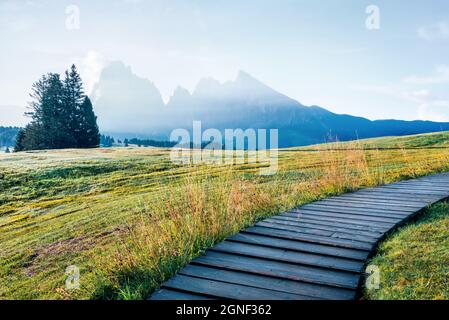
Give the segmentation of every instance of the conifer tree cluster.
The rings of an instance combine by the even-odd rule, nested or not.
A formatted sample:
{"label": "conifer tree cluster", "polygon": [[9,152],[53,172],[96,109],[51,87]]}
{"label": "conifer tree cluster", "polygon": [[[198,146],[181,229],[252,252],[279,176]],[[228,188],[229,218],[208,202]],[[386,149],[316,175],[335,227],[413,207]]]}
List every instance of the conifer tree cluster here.
{"label": "conifer tree cluster", "polygon": [[101,135],[100,138],[100,145],[103,147],[112,147],[115,142],[115,139],[113,137],[104,135]]}
{"label": "conifer tree cluster", "polygon": [[31,118],[31,122],[24,128],[19,131],[17,135],[14,151],[49,149],[76,148],[91,148],[98,147],[100,142],[100,137],[97,122],[97,118],[94,113],[92,104],[88,96],[84,94],[83,85],[81,78],[74,64],[70,69],[66,71],[64,79],[61,79],[60,75],[55,73],[50,73],[41,77],[38,81],[33,84],[31,95],[32,100],[29,105],[30,111],[25,114]]}

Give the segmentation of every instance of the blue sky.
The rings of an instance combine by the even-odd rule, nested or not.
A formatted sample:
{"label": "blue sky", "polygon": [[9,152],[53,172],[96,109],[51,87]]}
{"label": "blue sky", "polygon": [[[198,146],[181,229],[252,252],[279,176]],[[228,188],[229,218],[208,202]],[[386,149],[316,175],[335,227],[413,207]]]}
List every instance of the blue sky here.
{"label": "blue sky", "polygon": [[[449,0],[414,1],[390,0],[386,1],[330,0],[323,1],[281,0],[277,1],[249,0],[242,1],[202,0],[179,1],[137,0],[72,1],[28,0],[0,0],[0,125],[21,124],[25,122],[22,116],[31,84],[46,72],[62,72],[72,63],[78,64],[89,91],[98,78],[102,68],[110,61],[121,60],[131,67],[136,74],[154,81],[166,101],[178,84],[192,90],[200,78],[210,76],[222,81],[235,78],[238,71],[242,69],[279,91],[307,105],[319,105],[338,113],[346,113],[375,119],[392,118],[449,121]],[[370,5],[376,5],[380,11],[379,29],[369,30],[365,24],[367,17],[366,8]],[[67,19],[71,17],[70,4],[79,9],[79,28],[67,29]]]}

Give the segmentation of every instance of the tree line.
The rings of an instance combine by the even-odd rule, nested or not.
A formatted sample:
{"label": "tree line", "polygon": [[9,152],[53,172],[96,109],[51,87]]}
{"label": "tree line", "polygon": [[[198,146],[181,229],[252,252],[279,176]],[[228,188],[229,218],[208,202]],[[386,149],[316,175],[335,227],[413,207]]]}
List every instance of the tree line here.
{"label": "tree line", "polygon": [[105,147],[112,147],[115,142],[115,139],[113,137],[104,135],[101,135],[100,138],[100,146]]}
{"label": "tree line", "polygon": [[130,139],[126,138],[123,141],[119,139],[115,140],[115,138],[111,136],[107,135],[100,135],[100,147],[111,147],[115,145],[115,143],[122,146],[127,147],[131,144],[132,145],[136,145],[139,147],[147,147],[151,146],[153,147],[170,148],[176,145],[176,142],[166,141],[161,141],[149,139],[145,139],[133,138]]}
{"label": "tree line", "polygon": [[176,145],[176,142],[166,141],[160,141],[149,139],[143,139],[134,138],[130,139],[124,139],[125,145],[132,144],[136,145],[140,147],[141,146],[147,147],[150,146],[155,147],[170,148]]}
{"label": "tree line", "polygon": [[88,96],[84,92],[82,80],[75,66],[73,64],[70,69],[66,71],[64,79],[57,73],[49,73],[41,77],[38,81],[33,84],[30,96],[32,100],[29,104],[30,111],[25,114],[31,118],[31,122],[24,128],[18,131],[14,151],[72,148],[94,148],[99,146],[100,142],[100,138],[99,129],[97,123],[97,118],[94,113],[92,104]]}

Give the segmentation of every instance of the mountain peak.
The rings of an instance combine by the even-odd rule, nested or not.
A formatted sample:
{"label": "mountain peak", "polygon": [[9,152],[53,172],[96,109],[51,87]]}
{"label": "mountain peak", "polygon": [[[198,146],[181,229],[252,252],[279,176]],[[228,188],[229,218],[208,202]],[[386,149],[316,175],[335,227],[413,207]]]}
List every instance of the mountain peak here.
{"label": "mountain peak", "polygon": [[263,88],[264,90],[268,89],[273,91],[273,89],[272,89],[251,75],[245,71],[241,70],[238,73],[236,80],[233,82],[238,86],[242,86],[246,88]]}
{"label": "mountain peak", "polygon": [[114,130],[125,132],[144,132],[153,126],[157,124],[154,120],[164,105],[160,92],[150,80],[137,76],[132,72],[131,67],[127,66],[121,61],[113,61],[104,68],[100,76],[99,80],[95,85],[91,95],[92,100],[95,104],[94,108],[95,112],[98,117],[98,123],[102,130],[110,132]]}
{"label": "mountain peak", "polygon": [[181,86],[177,86],[174,91],[167,104],[168,105],[170,106],[174,104],[181,103],[181,104],[186,102],[187,101],[191,98],[191,95],[189,91],[183,87]]}
{"label": "mountain peak", "polygon": [[179,85],[175,88],[175,89],[173,93],[173,96],[178,95],[186,95],[190,96],[190,92],[185,88]]}
{"label": "mountain peak", "polygon": [[126,66],[122,61],[117,60],[109,63],[102,71],[102,76],[107,77],[121,76],[124,74],[132,74],[132,71],[130,66]]}
{"label": "mountain peak", "polygon": [[252,76],[250,74],[243,70],[239,70],[238,74],[237,75],[236,81],[246,81],[250,80],[251,81],[255,81],[260,82]]}
{"label": "mountain peak", "polygon": [[198,83],[195,89],[193,94],[195,95],[206,96],[212,96],[220,91],[221,87],[221,85],[219,81],[213,78],[209,77],[207,78],[202,78]]}

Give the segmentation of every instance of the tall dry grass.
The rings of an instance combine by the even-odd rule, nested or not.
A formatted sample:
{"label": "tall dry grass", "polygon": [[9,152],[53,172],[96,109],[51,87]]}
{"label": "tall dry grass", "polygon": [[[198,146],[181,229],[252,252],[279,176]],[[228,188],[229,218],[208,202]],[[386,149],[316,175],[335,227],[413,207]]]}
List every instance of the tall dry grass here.
{"label": "tall dry grass", "polygon": [[[448,170],[449,157],[447,153],[433,159],[416,160],[416,155],[404,149],[394,160],[384,160],[384,154],[377,150],[366,151],[358,142],[342,146],[338,142],[312,156],[311,165],[304,165],[304,159],[293,154],[280,165],[278,174],[268,179],[258,178],[254,176],[248,179],[235,168],[220,169],[220,175],[208,175],[214,168],[192,168],[192,172],[182,183],[160,195],[150,203],[137,203],[134,214],[139,218],[129,223],[129,232],[123,234],[114,251],[104,256],[96,270],[101,270],[96,297],[107,298],[136,299],[145,298],[163,282],[172,276],[190,261],[218,242],[263,218],[311,201],[360,188],[373,186],[408,177],[414,177],[431,172]],[[294,174],[302,173],[295,179],[288,176]],[[386,166],[387,161],[392,163]]]}
{"label": "tall dry grass", "polygon": [[378,175],[373,175],[369,167],[366,154],[363,149],[354,148],[344,152],[337,149],[331,149],[321,152],[321,163],[319,169],[306,179],[290,180],[284,179],[282,170],[268,182],[261,182],[256,179],[245,179],[230,167],[215,178],[208,178],[206,174],[198,176],[191,174],[178,186],[169,190],[150,203],[137,203],[133,216],[139,216],[129,223],[129,231],[120,238],[114,251],[105,255],[96,270],[101,270],[99,289],[96,293],[98,297],[133,299],[145,297],[192,259],[202,254],[205,250],[229,236],[265,217],[330,194],[335,194],[354,189],[363,185],[372,185],[380,181]]}
{"label": "tall dry grass", "polygon": [[[77,299],[82,298],[109,298],[132,299],[145,298],[162,283],[192,259],[216,243],[263,218],[321,198],[352,190],[437,172],[449,170],[449,151],[440,149],[419,150],[415,149],[367,150],[357,142],[321,146],[319,150],[310,149],[279,150],[279,171],[273,176],[258,176],[260,167],[252,163],[230,166],[202,166],[182,167],[171,164],[165,150],[107,150],[107,157],[103,150],[51,151],[47,156],[18,154],[4,160],[0,165],[10,172],[18,171],[17,175],[9,174],[3,200],[8,202],[0,208],[8,224],[2,227],[2,255],[7,258],[0,263],[0,297]],[[64,266],[75,264],[81,268],[81,289],[74,291],[58,293],[64,289]],[[47,249],[56,247],[58,251],[54,253]],[[8,184],[18,186],[10,189]]]}

